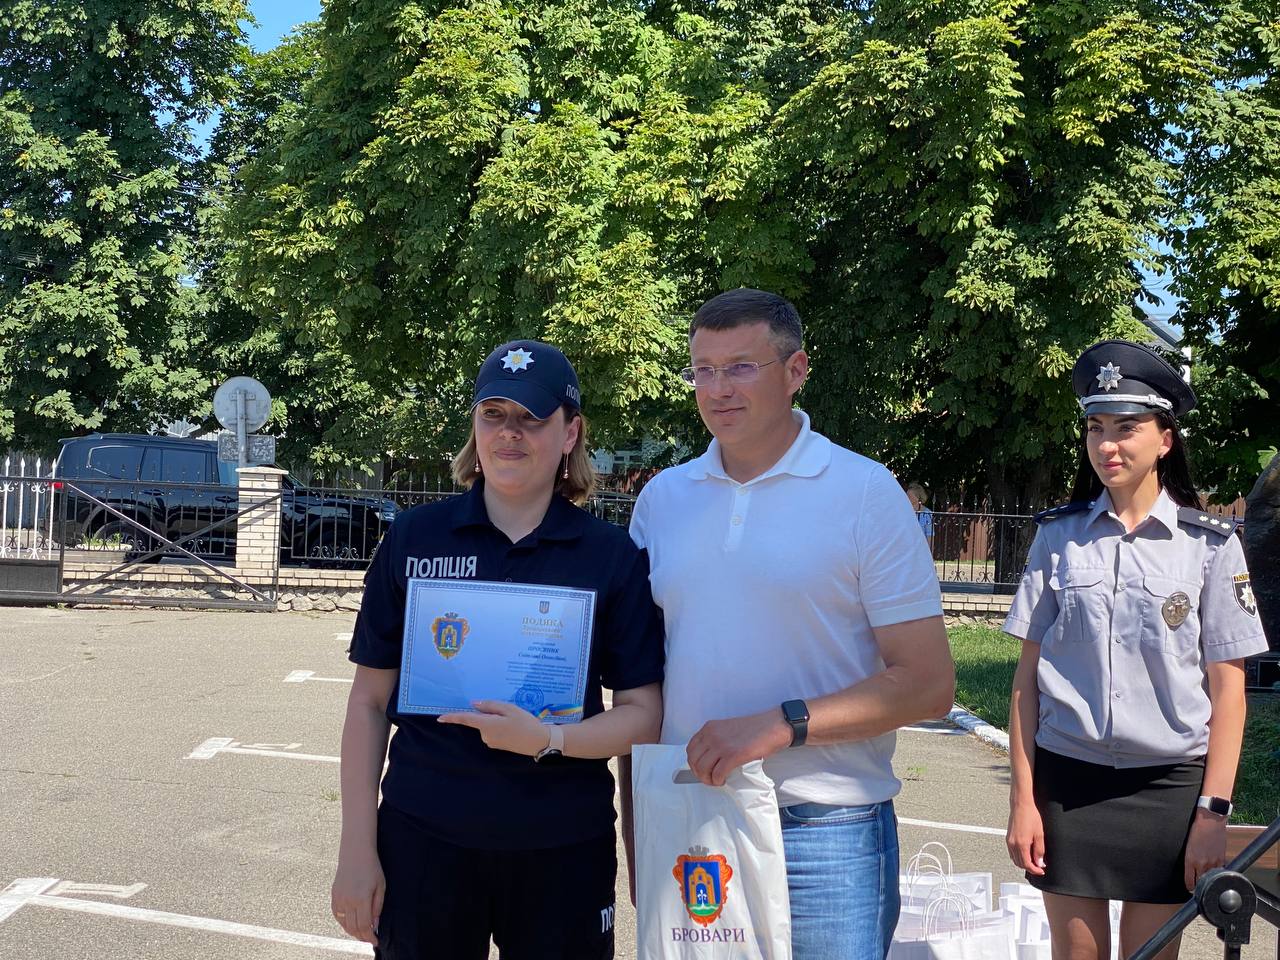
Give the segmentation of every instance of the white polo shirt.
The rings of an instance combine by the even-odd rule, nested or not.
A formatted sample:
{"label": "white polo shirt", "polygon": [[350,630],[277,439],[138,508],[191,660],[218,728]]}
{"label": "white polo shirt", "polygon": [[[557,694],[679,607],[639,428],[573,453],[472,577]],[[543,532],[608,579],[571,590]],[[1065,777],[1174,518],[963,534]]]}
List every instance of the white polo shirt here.
{"label": "white polo shirt", "polygon": [[[888,469],[811,431],[807,414],[795,411],[801,433],[774,467],[743,485],[726,475],[716,440],[700,458],[659,473],[642,491],[632,515],[631,536],[649,552],[653,595],[665,614],[666,650],[662,743],[686,743],[706,721],[758,713],[790,699],[810,699],[840,691],[884,669],[871,628],[942,614],[940,592],[931,556],[908,499]],[[891,767],[896,735],[889,733],[869,740],[787,749],[764,761],[782,806],[806,802],[846,805],[880,802],[896,795],[901,786]]]}

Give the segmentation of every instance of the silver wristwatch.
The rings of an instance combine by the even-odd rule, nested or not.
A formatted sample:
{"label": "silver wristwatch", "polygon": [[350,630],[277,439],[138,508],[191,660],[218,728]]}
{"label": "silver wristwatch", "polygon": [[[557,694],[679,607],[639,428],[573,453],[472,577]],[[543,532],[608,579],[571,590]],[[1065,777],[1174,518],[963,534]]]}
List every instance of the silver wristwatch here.
{"label": "silver wristwatch", "polygon": [[1198,798],[1196,804],[1197,808],[1203,808],[1216,815],[1224,817],[1229,817],[1234,808],[1232,803],[1228,800],[1220,797],[1203,795]]}

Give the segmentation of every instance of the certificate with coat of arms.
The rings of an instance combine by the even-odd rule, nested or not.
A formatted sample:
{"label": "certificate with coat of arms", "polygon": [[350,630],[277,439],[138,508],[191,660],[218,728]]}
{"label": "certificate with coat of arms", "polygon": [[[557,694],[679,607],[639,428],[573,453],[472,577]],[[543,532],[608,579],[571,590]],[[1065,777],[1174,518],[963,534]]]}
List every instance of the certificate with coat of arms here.
{"label": "certificate with coat of arms", "polygon": [[435,715],[459,711],[474,712],[473,701],[485,699],[512,702],[550,724],[574,723],[582,719],[596,598],[596,591],[530,584],[432,579],[408,580],[398,702],[399,713]]}

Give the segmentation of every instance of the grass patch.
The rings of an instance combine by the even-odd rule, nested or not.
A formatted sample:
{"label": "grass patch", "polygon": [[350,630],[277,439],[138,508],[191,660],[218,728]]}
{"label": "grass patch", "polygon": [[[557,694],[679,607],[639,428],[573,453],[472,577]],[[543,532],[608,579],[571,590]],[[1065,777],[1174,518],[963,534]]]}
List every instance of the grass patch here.
{"label": "grass patch", "polygon": [[1272,694],[1253,694],[1248,697],[1248,713],[1240,764],[1237,775],[1234,797],[1236,808],[1232,817],[1232,822],[1265,825],[1280,815],[1280,696]]}
{"label": "grass patch", "polygon": [[[992,725],[1007,731],[1009,697],[1021,643],[993,627],[962,625],[948,630],[956,669],[956,701]],[[1248,697],[1248,717],[1234,795],[1236,809],[1232,818],[1234,823],[1267,824],[1280,814],[1280,697],[1268,694],[1255,694]]]}
{"label": "grass patch", "polygon": [[995,628],[976,625],[955,626],[948,630],[956,671],[956,702],[999,729],[1007,729],[1010,694],[1021,642]]}

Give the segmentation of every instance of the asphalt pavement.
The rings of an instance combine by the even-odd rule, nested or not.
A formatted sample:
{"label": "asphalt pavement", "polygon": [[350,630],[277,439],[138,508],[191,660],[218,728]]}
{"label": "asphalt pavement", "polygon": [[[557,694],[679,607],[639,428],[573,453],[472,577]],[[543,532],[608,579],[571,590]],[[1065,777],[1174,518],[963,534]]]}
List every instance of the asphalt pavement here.
{"label": "asphalt pavement", "polygon": [[[353,668],[344,657],[352,614],[265,614],[160,610],[0,608],[0,960],[296,960],[370,954],[346,938],[329,915],[328,896],[341,824],[337,762],[343,712]],[[1004,757],[989,746],[940,724],[901,733],[896,766],[905,788],[897,803],[904,863],[925,841],[942,840],[959,870],[992,871],[995,881],[1019,879],[1003,852],[1007,780]],[[635,958],[634,921],[622,876],[617,919],[619,960]],[[1222,955],[1212,930],[1201,924],[1185,941],[1182,957],[1203,960]],[[1244,949],[1243,960],[1274,956],[1274,931],[1255,920],[1255,942]]]}

